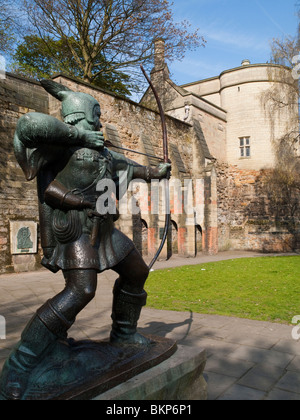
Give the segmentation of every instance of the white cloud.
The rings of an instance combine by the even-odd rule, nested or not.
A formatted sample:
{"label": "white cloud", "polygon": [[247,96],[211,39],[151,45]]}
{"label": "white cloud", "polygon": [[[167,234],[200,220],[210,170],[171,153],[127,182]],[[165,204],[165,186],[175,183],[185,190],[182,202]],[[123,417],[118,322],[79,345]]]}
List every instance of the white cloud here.
{"label": "white cloud", "polygon": [[202,27],[202,31],[205,37],[208,42],[209,47],[209,40],[219,43],[219,46],[230,46],[236,48],[248,50],[259,51],[269,51],[269,40],[260,37],[255,34],[251,33],[249,35],[249,29],[247,29],[247,32],[243,32],[240,26],[239,27],[233,22],[227,22],[225,25],[220,22],[216,21],[207,27]]}

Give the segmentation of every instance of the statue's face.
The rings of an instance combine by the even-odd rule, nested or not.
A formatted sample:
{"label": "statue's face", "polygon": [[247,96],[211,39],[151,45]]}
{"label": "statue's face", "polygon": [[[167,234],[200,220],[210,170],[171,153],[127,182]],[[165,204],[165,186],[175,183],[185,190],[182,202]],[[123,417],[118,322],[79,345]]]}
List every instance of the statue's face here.
{"label": "statue's face", "polygon": [[100,121],[101,113],[100,106],[98,105],[97,104],[94,108],[93,114],[94,126],[94,130],[96,131],[100,131],[102,127],[102,125]]}

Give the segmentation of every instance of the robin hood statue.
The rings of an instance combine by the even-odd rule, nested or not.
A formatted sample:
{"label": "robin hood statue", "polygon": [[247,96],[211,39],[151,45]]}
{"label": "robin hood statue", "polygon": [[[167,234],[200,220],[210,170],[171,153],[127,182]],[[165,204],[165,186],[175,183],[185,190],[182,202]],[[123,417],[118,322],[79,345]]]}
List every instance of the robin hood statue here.
{"label": "robin hood statue", "polygon": [[62,270],[66,283],[61,293],[46,302],[35,314],[21,335],[21,339],[5,363],[0,380],[1,397],[5,399],[22,399],[32,370],[39,364],[48,350],[59,340],[67,338],[67,332],[74,322],[77,315],[94,297],[97,284],[97,274],[112,268],[118,275],[113,292],[112,318],[113,322],[110,337],[111,343],[124,343],[148,346],[150,340],[136,332],[142,306],[146,304],[147,295],[143,288],[149,273],[149,269],[131,240],[113,226],[117,215],[111,214],[98,214],[96,207],[96,202],[103,192],[97,190],[97,185],[101,180],[108,179],[114,182],[118,193],[120,184],[119,173],[127,173],[126,186],[134,179],[148,180],[167,178],[170,170],[170,164],[162,164],[155,168],[142,166],[105,147],[100,120],[101,113],[99,104],[91,95],[72,91],[64,86],[53,81],[42,81],[43,87],[52,95],[61,101],[63,122],[49,115],[38,113],[29,113],[19,119],[14,138],[15,155],[27,179],[32,180],[37,178],[40,220],[41,243],[44,255],[42,264],[54,273]]}

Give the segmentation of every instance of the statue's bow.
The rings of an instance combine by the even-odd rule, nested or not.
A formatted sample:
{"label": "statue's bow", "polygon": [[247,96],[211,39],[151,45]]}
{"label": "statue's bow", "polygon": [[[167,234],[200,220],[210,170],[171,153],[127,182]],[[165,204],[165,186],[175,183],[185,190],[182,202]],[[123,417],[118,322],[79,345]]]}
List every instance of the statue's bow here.
{"label": "statue's bow", "polygon": [[[166,123],[165,116],[160,99],[154,86],[152,82],[145,71],[141,64],[141,69],[151,88],[155,97],[158,107],[161,119],[163,135],[163,145],[164,163],[170,163],[169,159],[168,150],[168,140]],[[149,269],[151,269],[159,257],[166,241],[169,229],[170,221],[170,210],[169,187],[168,182],[165,186],[165,199],[166,213],[164,231],[160,246],[149,266]]]}

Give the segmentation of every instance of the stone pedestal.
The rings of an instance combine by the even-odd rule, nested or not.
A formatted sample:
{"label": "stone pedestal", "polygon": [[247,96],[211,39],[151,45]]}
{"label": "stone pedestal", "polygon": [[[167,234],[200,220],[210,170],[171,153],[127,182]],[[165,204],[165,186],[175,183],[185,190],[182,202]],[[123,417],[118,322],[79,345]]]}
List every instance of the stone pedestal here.
{"label": "stone pedestal", "polygon": [[204,368],[206,363],[206,350],[179,345],[175,354],[160,364],[109,390],[94,398],[94,400],[185,400],[207,400],[207,385],[203,375]]}
{"label": "stone pedestal", "polygon": [[177,350],[177,344],[172,340],[148,335],[149,345],[143,346],[132,344],[112,344],[109,340],[97,342],[88,340],[75,342],[75,340],[57,341],[37,367],[31,373],[23,400],[91,400],[101,394],[143,373],[171,357]]}

